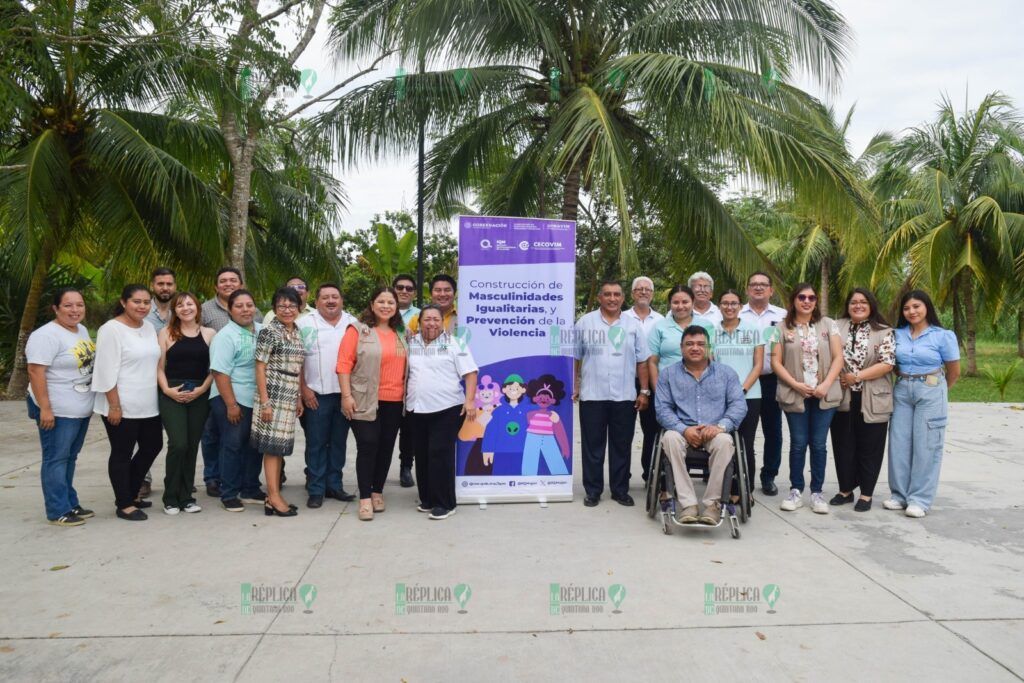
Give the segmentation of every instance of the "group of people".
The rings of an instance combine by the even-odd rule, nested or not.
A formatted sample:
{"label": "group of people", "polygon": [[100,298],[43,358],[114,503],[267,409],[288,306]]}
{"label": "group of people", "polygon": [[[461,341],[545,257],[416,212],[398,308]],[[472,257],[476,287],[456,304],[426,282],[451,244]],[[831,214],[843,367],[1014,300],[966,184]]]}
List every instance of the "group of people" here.
{"label": "group of people", "polygon": [[[468,348],[456,342],[455,279],[442,273],[430,281],[431,302],[421,309],[412,304],[419,284],[408,274],[374,291],[358,319],[346,311],[340,286],[322,282],[311,295],[305,279],[293,277],[272,295],[270,311],[262,315],[236,268],[222,268],[215,277],[216,296],[202,303],[194,293],[177,290],[175,272],[159,267],[148,284],[124,287],[112,318],[98,329],[95,344],[82,322],[87,307],[80,291],[61,289],[53,300],[54,319],[31,334],[26,349],[30,380],[29,415],[38,425],[43,456],[41,477],[47,518],[53,525],[78,526],[95,513],[81,506],[72,481],[92,412],[100,414],[110,443],[108,471],[119,519],[147,520],[148,472],[168,437],[162,503],[166,515],[201,512],[193,480],[201,445],[205,491],[227,511],[241,512],[247,504],[262,505],[266,516],[294,517],[299,507],[283,497],[284,457],[293,454],[296,429],[304,430],[306,507],[321,508],[326,500],[354,501],[341,482],[349,429],[355,437],[359,520],[368,521],[386,510],[383,491],[397,440],[402,487],[418,487],[419,511],[438,521],[455,513],[455,451],[460,424],[472,423],[479,407],[477,367]],[[760,483],[764,495],[776,496],[782,444],[781,416],[785,412],[790,432],[790,489],[780,507],[791,511],[803,506],[805,456],[810,451],[812,510],[827,514],[830,505],[853,503],[859,512],[870,509],[888,435],[890,497],[883,506],[920,518],[930,508],[937,486],[947,411],[947,389],[960,375],[955,335],[941,327],[929,295],[916,289],[903,296],[896,330],[886,324],[873,293],[859,288],[851,292],[839,321],[822,316],[813,286],[803,283],[793,289],[786,309],[771,305],[772,279],[759,271],[748,278],[745,305],[737,291],[727,290],[715,302],[713,277],[701,271],[669,291],[666,315],[653,311],[654,283],[644,276],[633,280],[631,308],[618,281],[601,283],[597,309],[582,316],[575,325],[573,400],[579,402],[585,506],[598,506],[604,487],[605,452],[612,500],[629,506],[630,452],[638,413],[641,422],[643,479],[649,479],[653,447],[658,433],[675,474],[678,512],[683,523],[718,524],[723,473],[734,452],[733,431],[744,441],[749,473],[755,472],[754,436],[759,422],[765,438]],[[684,464],[688,447],[710,453],[709,483],[700,508]],[[840,491],[825,501],[826,439],[831,431]],[[536,443],[556,434],[544,405],[530,425]]]}
{"label": "group of people", "polygon": [[[766,496],[779,495],[776,479],[781,465],[783,413],[789,428],[789,488],[780,509],[793,512],[804,505],[805,465],[810,451],[810,507],[815,513],[828,514],[831,505],[852,504],[858,513],[870,510],[889,435],[888,477],[891,494],[882,506],[914,518],[924,517],[932,504],[938,484],[948,412],[948,390],[960,375],[958,343],[953,332],[942,328],[932,301],[924,291],[914,290],[902,295],[895,329],[886,322],[874,293],[859,287],[850,292],[838,321],[822,315],[814,285],[800,282],[791,291],[786,309],[769,303],[774,293],[771,276],[760,271],[747,278],[746,304],[735,290],[722,291],[715,305],[713,278],[704,271],[669,290],[666,315],[651,309],[654,287],[650,278],[637,277],[632,284],[633,307],[623,310],[625,296],[620,282],[602,282],[598,293],[599,309],[583,316],[577,323],[575,398],[579,398],[585,506],[598,506],[604,488],[603,475],[606,447],[612,500],[629,507],[630,456],[637,412],[643,434],[641,461],[644,481],[659,474],[649,471],[657,434],[674,473],[677,522],[716,525],[721,517],[724,470],[735,455],[734,432],[743,443],[752,490],[756,468],[754,441],[759,422],[765,439],[759,485]],[[704,450],[709,454],[708,484],[702,501],[698,501],[684,461],[688,449]],[[840,491],[829,500],[823,491],[830,431]]]}

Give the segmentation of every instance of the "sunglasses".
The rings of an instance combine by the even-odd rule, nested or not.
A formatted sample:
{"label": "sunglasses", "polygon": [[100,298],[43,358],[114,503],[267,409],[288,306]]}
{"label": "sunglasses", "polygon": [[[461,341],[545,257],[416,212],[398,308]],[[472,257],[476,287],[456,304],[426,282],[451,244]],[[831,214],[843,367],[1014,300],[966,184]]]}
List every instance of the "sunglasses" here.
{"label": "sunglasses", "polygon": [[393,288],[397,291],[402,291],[411,292],[415,291],[415,287],[411,285],[397,285]]}
{"label": "sunglasses", "polygon": [[810,295],[801,294],[797,295],[797,299],[802,302],[817,302],[817,296],[812,294]]}

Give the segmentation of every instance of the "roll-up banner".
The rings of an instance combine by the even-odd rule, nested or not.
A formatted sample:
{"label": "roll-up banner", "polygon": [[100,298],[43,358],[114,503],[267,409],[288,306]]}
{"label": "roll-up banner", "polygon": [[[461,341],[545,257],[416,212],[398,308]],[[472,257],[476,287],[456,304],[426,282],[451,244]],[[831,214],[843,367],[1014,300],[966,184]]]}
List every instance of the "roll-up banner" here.
{"label": "roll-up banner", "polygon": [[478,408],[476,419],[462,423],[457,442],[456,492],[459,503],[572,501],[573,387],[572,329],[574,324],[575,278],[575,221],[502,217],[461,216],[459,233],[458,322],[457,340],[470,348],[479,369],[476,401]]}

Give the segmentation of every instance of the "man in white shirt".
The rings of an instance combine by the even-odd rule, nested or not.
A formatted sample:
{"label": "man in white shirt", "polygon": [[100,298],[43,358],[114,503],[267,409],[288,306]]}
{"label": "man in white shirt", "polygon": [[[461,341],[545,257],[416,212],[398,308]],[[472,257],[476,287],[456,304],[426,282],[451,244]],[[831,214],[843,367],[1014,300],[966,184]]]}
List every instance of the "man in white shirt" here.
{"label": "man in white shirt", "polygon": [[698,324],[703,321],[709,323],[713,328],[721,324],[723,318],[719,308],[713,303],[714,280],[707,272],[699,271],[690,276],[688,285],[694,292],[693,313],[694,319],[701,318],[694,321]]}
{"label": "man in white shirt", "polygon": [[306,437],[305,455],[307,479],[308,508],[320,508],[325,497],[347,502],[354,500],[355,496],[345,491],[342,484],[342,471],[346,458],[346,445],[350,424],[341,411],[341,391],[336,370],[339,349],[345,330],[357,320],[343,309],[343,299],[339,286],[333,283],[323,283],[317,288],[314,312],[297,321],[305,349],[305,359],[300,389],[305,410],[300,420]]}
{"label": "man in white shirt", "polygon": [[[663,315],[654,310],[651,305],[654,294],[654,283],[649,277],[639,276],[632,281],[631,292],[634,303],[632,307],[622,312],[623,316],[633,318],[642,328],[647,338],[658,322],[664,319]],[[655,398],[653,385],[647,408],[638,412],[643,438],[641,452],[641,460],[643,481],[647,480],[654,442],[660,430],[654,407]],[[639,393],[640,387],[638,379],[636,387]]]}
{"label": "man in white shirt", "polygon": [[[608,449],[609,486],[612,499],[627,507],[635,504],[628,492],[630,456],[637,411],[647,408],[650,396],[647,359],[650,355],[642,328],[632,318],[620,314],[624,296],[619,282],[607,281],[601,284],[598,295],[599,309],[586,314],[577,321],[574,330],[575,378],[573,400],[579,402],[579,416],[581,429],[583,482],[586,494],[583,505],[594,508],[599,502],[604,486],[604,465],[606,444]],[[639,393],[636,388],[637,377],[640,385]]]}
{"label": "man in white shirt", "polygon": [[782,412],[776,400],[777,379],[771,368],[770,362],[771,350],[776,339],[777,327],[785,318],[787,310],[769,303],[773,292],[771,276],[763,272],[755,272],[748,277],[747,286],[748,301],[740,311],[740,319],[756,327],[761,333],[765,346],[765,359],[760,378],[761,397],[760,418],[764,442],[763,464],[760,477],[763,494],[774,496],[779,492],[773,480],[778,473],[781,462],[782,436]]}

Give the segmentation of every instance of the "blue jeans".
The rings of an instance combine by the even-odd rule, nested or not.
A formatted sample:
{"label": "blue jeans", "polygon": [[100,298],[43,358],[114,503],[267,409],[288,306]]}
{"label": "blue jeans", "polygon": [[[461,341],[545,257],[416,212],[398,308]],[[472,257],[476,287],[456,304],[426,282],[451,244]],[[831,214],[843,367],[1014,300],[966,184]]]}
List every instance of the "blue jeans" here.
{"label": "blue jeans", "polygon": [[[73,483],[77,457],[83,445],[91,417],[75,418],[55,417],[55,426],[47,431],[39,427],[39,432],[42,451],[42,463],[40,472],[46,515],[49,520],[55,520],[75,508],[79,506],[79,499]],[[27,397],[28,416],[39,424],[40,410],[32,399]]]}
{"label": "blue jeans", "polygon": [[522,476],[537,476],[539,467],[539,460],[542,456],[551,475],[566,475],[568,472],[563,454],[557,441],[553,435],[544,435],[532,433],[526,433],[522,462]]}
{"label": "blue jeans", "polygon": [[827,464],[827,439],[831,422],[837,408],[821,409],[819,398],[805,399],[804,413],[786,413],[790,436],[790,450],[789,459],[791,487],[802,492],[805,486],[804,471],[808,446],[810,447],[811,473],[811,483],[810,488],[812,493],[821,493]]}
{"label": "blue jeans", "polygon": [[327,490],[338,492],[342,491],[342,470],[346,461],[346,445],[350,424],[340,410],[340,394],[315,394],[319,405],[316,409],[306,408],[301,420],[306,439],[305,456],[307,472],[307,490],[309,495],[323,496]]}
{"label": "blue jeans", "polygon": [[932,387],[919,380],[899,380],[894,389],[894,410],[890,423],[888,473],[892,498],[905,504],[915,504],[927,511],[933,502],[939,479],[948,414],[948,400],[946,379],[940,375],[938,384]]}
{"label": "blue jeans", "polygon": [[237,424],[231,424],[227,418],[227,407],[221,396],[211,399],[211,413],[216,420],[220,438],[219,459],[221,491],[221,499],[225,501],[244,495],[254,495],[261,492],[259,478],[262,465],[262,457],[250,443],[250,435],[252,419],[252,408],[239,405],[242,416]]}
{"label": "blue jeans", "polygon": [[212,412],[212,403],[211,412],[205,424],[201,440],[203,463],[203,475],[204,481],[207,485],[220,481],[219,453],[220,447],[220,435],[217,421]]}

